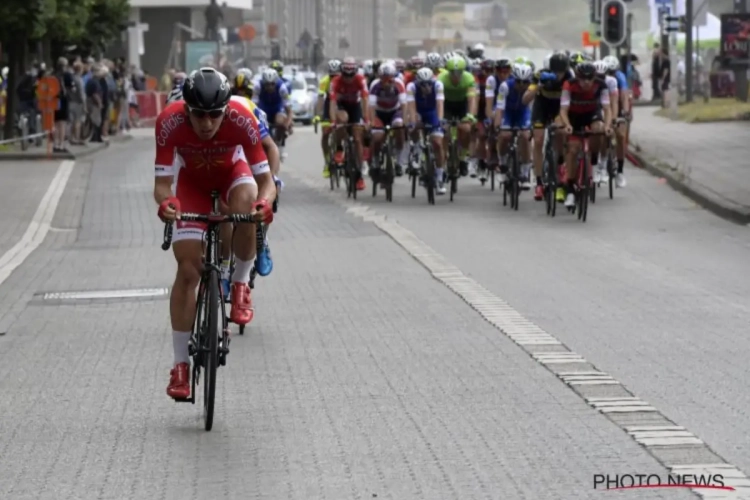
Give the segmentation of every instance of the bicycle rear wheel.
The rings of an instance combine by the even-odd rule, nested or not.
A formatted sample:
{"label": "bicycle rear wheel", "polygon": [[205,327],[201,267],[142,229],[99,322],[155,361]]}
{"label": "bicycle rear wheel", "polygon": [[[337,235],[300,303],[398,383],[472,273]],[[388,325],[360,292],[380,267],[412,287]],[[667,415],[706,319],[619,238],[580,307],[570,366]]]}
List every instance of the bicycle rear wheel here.
{"label": "bicycle rear wheel", "polygon": [[591,188],[591,179],[588,174],[590,164],[586,155],[578,167],[583,169],[581,175],[581,181],[578,211],[578,219],[585,223],[586,221],[587,211],[589,199],[591,195],[589,191]]}
{"label": "bicycle rear wheel", "polygon": [[393,156],[392,151],[391,140],[389,136],[386,149],[385,170],[385,177],[384,181],[385,187],[385,193],[386,201],[392,202],[393,185],[395,174],[393,162]]}
{"label": "bicycle rear wheel", "polygon": [[424,177],[425,187],[427,191],[428,203],[434,205],[435,203],[435,184],[436,184],[434,159],[432,157],[432,153],[429,147],[426,147],[424,155],[425,172]]}
{"label": "bicycle rear wheel", "polygon": [[449,169],[450,191],[450,202],[454,201],[454,195],[457,191],[457,182],[459,166],[458,165],[459,161],[458,157],[457,144],[454,140],[450,147],[450,165]]}
{"label": "bicycle rear wheel", "polygon": [[514,147],[510,154],[512,165],[511,170],[513,179],[511,186],[511,208],[516,211],[518,210],[520,193],[520,170],[517,151]]}
{"label": "bicycle rear wheel", "polygon": [[219,286],[219,274],[212,271],[209,276],[206,299],[208,304],[207,327],[204,331],[201,346],[203,350],[204,378],[204,416],[205,430],[210,431],[213,425],[216,389],[216,378],[219,361],[218,340],[223,331],[224,323],[220,301]]}
{"label": "bicycle rear wheel", "polygon": [[614,155],[611,149],[609,150],[607,161],[608,184],[609,194],[609,198],[613,200],[615,182],[616,176],[615,162]]}

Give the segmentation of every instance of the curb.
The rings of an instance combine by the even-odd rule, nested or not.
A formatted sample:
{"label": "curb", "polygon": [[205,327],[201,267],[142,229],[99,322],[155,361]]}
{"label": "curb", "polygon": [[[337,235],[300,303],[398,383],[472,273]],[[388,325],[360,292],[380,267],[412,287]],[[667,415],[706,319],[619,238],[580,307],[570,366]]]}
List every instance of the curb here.
{"label": "curb", "polygon": [[637,144],[631,144],[626,154],[627,159],[637,167],[645,170],[654,176],[665,179],[670,187],[698,204],[705,209],[724,219],[737,224],[745,225],[750,224],[750,209],[739,206],[729,201],[721,199],[716,195],[700,185],[693,184],[688,179],[687,183],[676,169],[647,156]]}
{"label": "curb", "polygon": [[117,136],[117,138],[112,138],[108,141],[103,143],[89,143],[89,147],[82,151],[75,153],[55,153],[48,155],[46,152],[42,153],[23,153],[19,152],[5,153],[0,153],[0,162],[5,161],[24,161],[29,160],[33,161],[48,160],[73,160],[89,156],[108,148],[113,143],[120,143],[132,140],[132,136],[126,135],[124,136]]}

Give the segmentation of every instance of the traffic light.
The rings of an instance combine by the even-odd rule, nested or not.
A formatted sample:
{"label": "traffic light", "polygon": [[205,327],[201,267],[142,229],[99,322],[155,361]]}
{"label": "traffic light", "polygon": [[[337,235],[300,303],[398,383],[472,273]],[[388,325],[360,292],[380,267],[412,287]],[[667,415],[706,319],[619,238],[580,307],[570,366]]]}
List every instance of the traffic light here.
{"label": "traffic light", "polygon": [[621,0],[605,0],[602,6],[602,22],[601,29],[603,41],[614,48],[620,46],[626,41],[627,33],[627,13],[625,3]]}

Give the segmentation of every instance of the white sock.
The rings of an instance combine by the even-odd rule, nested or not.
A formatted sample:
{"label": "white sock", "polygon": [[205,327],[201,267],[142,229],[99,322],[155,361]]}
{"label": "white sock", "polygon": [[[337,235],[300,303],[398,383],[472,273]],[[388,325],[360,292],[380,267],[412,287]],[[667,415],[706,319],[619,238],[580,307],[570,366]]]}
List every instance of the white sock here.
{"label": "white sock", "polygon": [[189,331],[186,332],[174,331],[172,333],[173,340],[174,360],[175,365],[182,363],[189,363],[189,349],[188,349],[191,332]]}
{"label": "white sock", "polygon": [[229,279],[230,267],[230,260],[228,259],[224,259],[226,260],[222,260],[220,267],[221,278],[224,279]]}
{"label": "white sock", "polygon": [[233,273],[231,279],[233,283],[242,283],[246,284],[250,281],[250,276],[253,265],[253,261],[243,261],[236,257],[235,262],[235,268]]}

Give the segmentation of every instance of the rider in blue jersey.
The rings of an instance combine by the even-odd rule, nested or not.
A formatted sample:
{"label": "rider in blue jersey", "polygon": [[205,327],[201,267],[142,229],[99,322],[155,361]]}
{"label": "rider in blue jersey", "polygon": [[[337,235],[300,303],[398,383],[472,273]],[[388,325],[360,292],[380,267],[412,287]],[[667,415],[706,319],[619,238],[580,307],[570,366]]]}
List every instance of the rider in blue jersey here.
{"label": "rider in blue jersey", "polygon": [[631,117],[631,96],[626,75],[621,71],[619,61],[615,56],[608,56],[603,59],[607,66],[607,73],[616,79],[619,93],[619,112],[618,121],[616,128],[617,139],[616,144],[617,168],[616,183],[617,187],[624,188],[627,184],[624,174],[625,154],[625,139],[627,132],[628,124],[625,122]]}
{"label": "rider in blue jersey", "polygon": [[[531,159],[530,143],[531,113],[530,104],[523,104],[523,95],[528,90],[533,78],[533,70],[529,65],[517,63],[513,65],[510,77],[498,86],[494,96],[489,84],[486,91],[486,98],[492,97],[495,101],[494,112],[494,125],[499,128],[504,129],[519,128],[520,132],[519,150],[521,165],[521,188],[530,189]],[[512,137],[512,131],[503,129],[498,141],[500,151],[504,153]],[[541,177],[538,177],[535,192],[535,199],[542,199],[543,193]],[[507,162],[502,162],[501,173],[505,173],[507,166]]]}
{"label": "rider in blue jersey", "polygon": [[175,101],[182,100],[182,89],[184,82],[187,77],[185,73],[180,72],[175,75],[173,79],[173,85],[169,95],[168,95],[166,103],[169,104]]}
{"label": "rider in blue jersey", "polygon": [[[277,71],[269,68],[263,72],[259,81],[255,83],[253,94],[253,100],[258,106],[267,116],[269,125],[272,128],[288,130],[291,124],[292,116],[291,103],[288,90],[284,82],[278,75]],[[283,141],[278,146],[283,158]]]}
{"label": "rider in blue jersey", "polygon": [[446,194],[443,178],[445,163],[445,156],[443,148],[443,131],[441,126],[444,116],[444,85],[436,79],[431,69],[424,67],[417,71],[414,81],[407,84],[407,123],[412,127],[419,121],[430,131],[432,145],[436,161],[435,175],[436,179],[436,194]]}
{"label": "rider in blue jersey", "polygon": [[291,80],[283,76],[284,64],[280,61],[276,60],[271,62],[272,63],[268,66],[272,69],[276,70],[280,78],[286,86],[288,92],[291,93]]}

